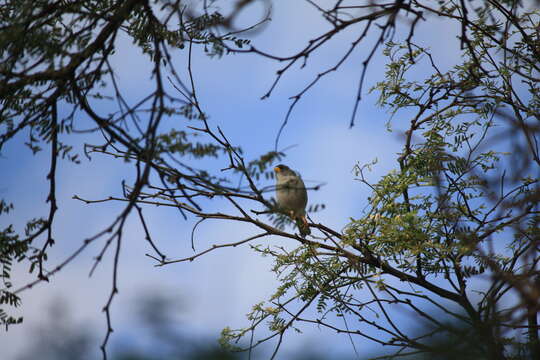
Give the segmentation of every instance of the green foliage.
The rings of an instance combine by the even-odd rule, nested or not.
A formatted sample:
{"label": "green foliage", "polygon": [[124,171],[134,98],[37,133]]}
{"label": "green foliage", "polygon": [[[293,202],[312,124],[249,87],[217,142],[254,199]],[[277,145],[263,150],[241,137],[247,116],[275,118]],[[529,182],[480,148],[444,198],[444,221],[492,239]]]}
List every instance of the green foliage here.
{"label": "green foliage", "polygon": [[[465,34],[460,63],[442,72],[430,50],[409,42],[402,44],[388,42],[384,52],[389,58],[384,79],[372,88],[379,93],[379,104],[389,110],[393,120],[387,124],[389,129],[406,127],[403,138],[403,147],[396,160],[396,167],[373,184],[366,181],[365,174],[375,163],[355,167],[357,179],[372,189],[367,210],[351,220],[341,237],[323,231],[321,241],[302,245],[293,249],[282,247],[253,247],[257,252],[275,259],[274,270],[282,283],[269,300],[254,307],[248,318],[254,325],[266,321],[269,332],[280,335],[300,321],[310,322],[336,329],[331,316],[351,318],[382,333],[393,334],[382,344],[437,353],[436,346],[427,350],[400,332],[386,311],[405,307],[418,316],[436,324],[432,334],[446,332],[445,326],[430,318],[431,309],[424,302],[446,310],[445,301],[454,301],[466,311],[464,316],[448,312],[457,319],[469,321],[484,344],[473,354],[496,358],[502,353],[517,359],[530,357],[530,350],[523,352],[529,340],[500,335],[498,326],[509,321],[518,328],[524,321],[514,323],[509,319],[524,310],[510,307],[504,302],[511,289],[535,304],[535,317],[538,310],[538,293],[533,289],[529,294],[523,287],[536,288],[539,230],[538,203],[538,126],[539,103],[538,50],[540,14],[537,10],[508,20],[505,27],[493,20],[493,8],[487,3],[475,10],[477,16]],[[223,333],[223,342],[238,342],[253,327]],[[448,2],[438,10],[450,17],[462,16],[459,3]],[[299,314],[313,303],[319,316],[308,320]],[[512,142],[504,141],[508,134],[522,137]],[[478,298],[478,305],[468,303],[472,293]],[[481,281],[487,278],[493,280],[486,290]],[[409,126],[400,123],[396,126],[397,119],[409,119]],[[364,301],[366,291],[372,294],[374,300]],[[396,281],[413,283],[409,289]],[[274,223],[281,228],[285,222],[279,219]],[[418,68],[430,70],[422,72],[422,78],[418,74]],[[530,331],[537,332],[534,322]],[[366,334],[359,330],[350,334]]]}
{"label": "green foliage", "polygon": [[159,135],[157,143],[158,145],[157,153],[162,154],[168,154],[185,156],[189,155],[195,158],[212,157],[217,158],[220,152],[226,152],[223,148],[213,143],[204,143],[196,142],[191,139],[199,137],[199,133],[188,133],[185,131],[180,131],[172,129],[169,133]]}
{"label": "green foliage", "polygon": [[[0,306],[19,307],[20,305],[20,298],[15,294],[8,290],[12,287],[11,278],[11,272],[13,263],[22,261],[25,257],[28,250],[28,245],[25,241],[20,241],[18,236],[14,231],[11,225],[0,232],[0,260],[2,288],[0,288]],[[0,307],[0,324],[8,328],[9,325],[21,323],[23,319],[21,316],[16,318],[10,315]]]}

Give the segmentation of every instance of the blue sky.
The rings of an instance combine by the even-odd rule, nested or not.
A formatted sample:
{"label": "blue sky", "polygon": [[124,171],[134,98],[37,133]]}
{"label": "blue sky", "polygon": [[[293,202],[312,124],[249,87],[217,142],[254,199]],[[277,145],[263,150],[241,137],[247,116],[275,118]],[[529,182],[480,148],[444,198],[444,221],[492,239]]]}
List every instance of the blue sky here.
{"label": "blue sky", "polygon": [[[348,128],[362,62],[370,47],[367,41],[340,70],[322,81],[299,102],[280,140],[280,149],[293,145],[284,162],[301,173],[307,184],[326,183],[320,190],[309,194],[310,203],[325,203],[327,208],[311,217],[339,231],[348,223],[350,217],[360,217],[367,202],[368,189],[353,178],[354,164],[380,160],[369,177],[374,181],[394,166],[401,136],[399,131],[388,133],[385,126],[390,114],[375,106],[376,96],[366,94],[370,87],[384,76],[384,59],[379,53],[370,63],[355,128]],[[268,298],[277,284],[271,269],[271,259],[263,258],[246,247],[214,252],[193,262],[157,268],[145,254],[150,251],[134,213],[127,224],[120,265],[120,292],[113,304],[113,342],[135,336],[132,327],[133,305],[141,292],[150,291],[176,294],[184,307],[183,326],[191,331],[216,338],[225,326],[242,327],[248,324],[244,316],[252,305]],[[353,34],[349,33],[340,36],[310,61],[305,69],[294,68],[284,76],[271,98],[261,101],[261,97],[272,83],[275,71],[283,65],[252,55],[232,55],[219,59],[209,59],[200,51],[195,55],[194,67],[196,84],[202,106],[210,116],[210,123],[222,127],[232,143],[242,147],[248,160],[273,149],[275,137],[289,105],[289,97],[297,93],[319,72],[334,64],[348,47]],[[96,154],[90,162],[82,155],[79,167],[63,161],[59,166],[58,185],[57,244],[50,252],[49,268],[61,261],[87,237],[104,228],[123,205],[114,203],[87,205],[72,199],[73,195],[94,199],[120,193],[120,181],[132,173],[128,166]],[[42,284],[22,294],[24,324],[12,327],[0,337],[0,349],[12,358],[26,347],[24,333],[46,321],[45,310],[54,299],[65,298],[76,319],[104,334],[106,321],[101,311],[110,291],[112,251],[104,260],[90,279],[88,273],[102,243],[95,244],[47,284]],[[0,225],[13,222],[20,231],[26,218],[46,213],[48,157],[47,150],[34,157],[23,145],[25,136],[20,136],[5,147],[0,168],[9,169],[0,180],[2,195],[17,203],[16,212],[0,220]],[[252,39],[257,47],[285,56],[296,50],[326,26],[304,3],[275,4],[273,21]],[[177,212],[159,208],[144,208],[154,237],[168,256],[178,258],[191,255],[190,235],[195,219],[183,220]],[[145,58],[124,38],[118,45],[113,62],[128,100],[134,103],[145,93],[145,84],[149,84],[149,67]],[[283,345],[285,351],[293,351],[307,346],[332,349],[352,353],[348,338],[304,325],[305,334],[297,335],[293,331]],[[253,233],[253,229],[240,223],[208,223],[199,228],[196,235],[197,250],[215,243],[243,238]],[[456,34],[446,24],[435,27],[421,25],[418,40],[431,45],[449,65],[455,58],[455,49],[447,47]],[[17,267],[13,275],[16,287],[31,279],[25,268]],[[71,143],[98,142],[96,136],[74,135]],[[176,52],[177,69],[185,63],[185,52]],[[358,338],[355,345],[364,351],[373,347]],[[173,125],[179,129],[187,124],[182,118]],[[409,122],[398,117],[394,121],[398,129],[400,121]],[[109,105],[102,105],[105,113]]]}

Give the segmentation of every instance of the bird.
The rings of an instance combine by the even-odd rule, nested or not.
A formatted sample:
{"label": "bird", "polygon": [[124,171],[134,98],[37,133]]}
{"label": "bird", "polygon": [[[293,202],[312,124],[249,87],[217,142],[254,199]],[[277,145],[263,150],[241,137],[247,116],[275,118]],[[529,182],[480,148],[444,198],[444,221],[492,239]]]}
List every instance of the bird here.
{"label": "bird", "polygon": [[286,165],[280,164],[275,167],[274,169],[276,176],[276,196],[279,209],[287,213],[296,223],[301,235],[305,236],[311,233],[306,217],[306,212],[305,210],[308,198],[305,186],[300,176]]}

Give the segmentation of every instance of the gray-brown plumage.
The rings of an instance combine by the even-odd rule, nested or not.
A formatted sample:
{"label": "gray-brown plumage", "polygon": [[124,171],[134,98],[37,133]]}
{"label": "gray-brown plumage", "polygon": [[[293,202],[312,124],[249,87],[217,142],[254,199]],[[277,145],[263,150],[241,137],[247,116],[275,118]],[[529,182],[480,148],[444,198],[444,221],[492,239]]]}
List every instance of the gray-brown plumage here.
{"label": "gray-brown plumage", "polygon": [[304,183],[299,175],[292,170],[287,166],[282,164],[275,167],[274,170],[276,174],[276,191],[277,203],[281,210],[287,213],[296,223],[301,235],[305,236],[311,233],[306,217],[305,209],[307,204],[307,192]]}

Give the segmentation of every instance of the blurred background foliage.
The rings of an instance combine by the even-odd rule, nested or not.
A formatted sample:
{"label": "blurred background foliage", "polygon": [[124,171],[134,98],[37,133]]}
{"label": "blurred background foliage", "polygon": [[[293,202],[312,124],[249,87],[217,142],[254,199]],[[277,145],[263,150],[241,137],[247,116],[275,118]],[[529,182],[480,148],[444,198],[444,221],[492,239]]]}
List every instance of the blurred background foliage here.
{"label": "blurred background foliage", "polygon": [[[206,335],[198,337],[191,331],[184,331],[180,315],[185,311],[172,294],[149,294],[142,295],[134,302],[135,308],[130,334],[123,334],[113,341],[109,355],[111,360],[213,360],[268,359],[255,349],[251,355],[245,352],[231,352],[219,346],[217,338],[213,338]],[[96,358],[101,335],[100,330],[93,328],[87,324],[75,321],[65,301],[61,298],[46,307],[48,318],[39,326],[31,330],[29,347],[13,360],[90,360]],[[441,322],[445,323],[446,332],[433,331],[434,335],[425,342],[435,348],[436,352],[412,355],[405,358],[416,360],[486,360],[490,358],[477,346],[481,338],[473,328],[439,314]],[[375,352],[369,353],[351,345],[350,356],[339,355],[326,351],[324,347],[307,346],[304,350],[294,353],[278,353],[276,359],[307,360],[326,360],[383,359],[395,352],[386,352],[383,348]],[[430,331],[430,324],[418,322],[412,323],[410,332],[420,336]],[[527,354],[527,348],[515,347],[509,358],[516,359],[531,359]]]}

